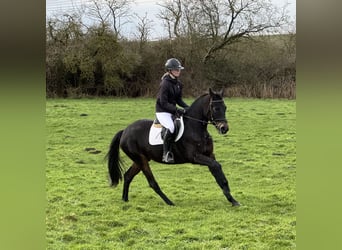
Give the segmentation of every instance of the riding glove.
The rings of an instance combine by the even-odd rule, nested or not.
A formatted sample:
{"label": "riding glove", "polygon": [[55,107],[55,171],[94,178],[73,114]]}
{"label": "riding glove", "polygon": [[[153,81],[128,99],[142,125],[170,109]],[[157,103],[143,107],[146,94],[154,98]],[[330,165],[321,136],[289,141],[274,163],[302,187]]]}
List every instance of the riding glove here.
{"label": "riding glove", "polygon": [[184,109],[177,109],[176,112],[179,116],[181,116],[185,114],[186,112],[186,110]]}

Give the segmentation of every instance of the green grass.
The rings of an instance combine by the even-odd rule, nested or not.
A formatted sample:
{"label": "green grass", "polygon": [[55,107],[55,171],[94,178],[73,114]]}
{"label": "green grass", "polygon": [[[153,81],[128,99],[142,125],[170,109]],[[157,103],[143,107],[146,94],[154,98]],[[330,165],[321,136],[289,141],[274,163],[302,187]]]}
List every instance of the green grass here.
{"label": "green grass", "polygon": [[[126,203],[121,200],[122,190],[122,182],[115,188],[109,188],[107,178],[107,167],[104,158],[114,134],[136,120],[143,118],[154,119],[154,99],[110,99],[80,99],[76,100],[48,99],[46,106],[46,122],[47,134],[46,155],[47,159],[46,174],[46,192],[47,196],[46,221],[47,249],[296,249],[296,195],[295,188],[296,166],[296,101],[280,100],[226,99],[230,131],[226,136],[219,135],[213,127],[209,127],[214,143],[216,158],[220,162],[229,181],[233,196],[241,203],[241,207],[235,208],[230,205],[206,167],[189,164],[169,166],[151,162],[151,168],[161,188],[176,206],[169,206],[151,189],[142,173],[136,176],[132,183],[129,195],[130,201]],[[121,152],[127,167],[131,164],[129,159]],[[194,99],[186,99],[187,103],[191,103]]]}

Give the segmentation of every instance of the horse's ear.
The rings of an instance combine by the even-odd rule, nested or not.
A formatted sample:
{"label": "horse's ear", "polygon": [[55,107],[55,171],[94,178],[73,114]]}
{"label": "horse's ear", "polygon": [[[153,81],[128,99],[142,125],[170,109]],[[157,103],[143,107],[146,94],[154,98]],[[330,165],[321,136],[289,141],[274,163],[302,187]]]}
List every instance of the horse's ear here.
{"label": "horse's ear", "polygon": [[215,93],[211,90],[213,89],[209,88],[209,92],[210,96],[213,96]]}
{"label": "horse's ear", "polygon": [[222,98],[224,93],[224,88],[223,88],[219,91],[218,95],[219,94]]}

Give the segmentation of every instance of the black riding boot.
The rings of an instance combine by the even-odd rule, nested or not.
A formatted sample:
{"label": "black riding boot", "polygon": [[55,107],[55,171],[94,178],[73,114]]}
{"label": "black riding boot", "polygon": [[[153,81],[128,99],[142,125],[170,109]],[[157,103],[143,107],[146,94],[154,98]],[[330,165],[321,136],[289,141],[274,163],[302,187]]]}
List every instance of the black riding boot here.
{"label": "black riding boot", "polygon": [[168,128],[167,130],[166,128],[166,132],[164,137],[163,150],[163,154],[162,161],[168,163],[174,163],[174,159],[173,154],[171,151],[173,140],[173,135]]}

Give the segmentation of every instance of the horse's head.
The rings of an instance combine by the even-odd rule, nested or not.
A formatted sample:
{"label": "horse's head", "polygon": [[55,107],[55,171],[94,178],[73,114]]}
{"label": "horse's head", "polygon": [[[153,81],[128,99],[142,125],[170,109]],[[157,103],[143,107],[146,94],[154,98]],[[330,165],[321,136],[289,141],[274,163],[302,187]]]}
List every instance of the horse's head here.
{"label": "horse's head", "polygon": [[210,88],[209,87],[210,103],[209,101],[208,115],[209,121],[212,122],[220,134],[225,134],[227,133],[229,129],[228,122],[225,115],[226,110],[226,106],[223,99],[223,90],[219,91],[220,92],[215,92]]}

